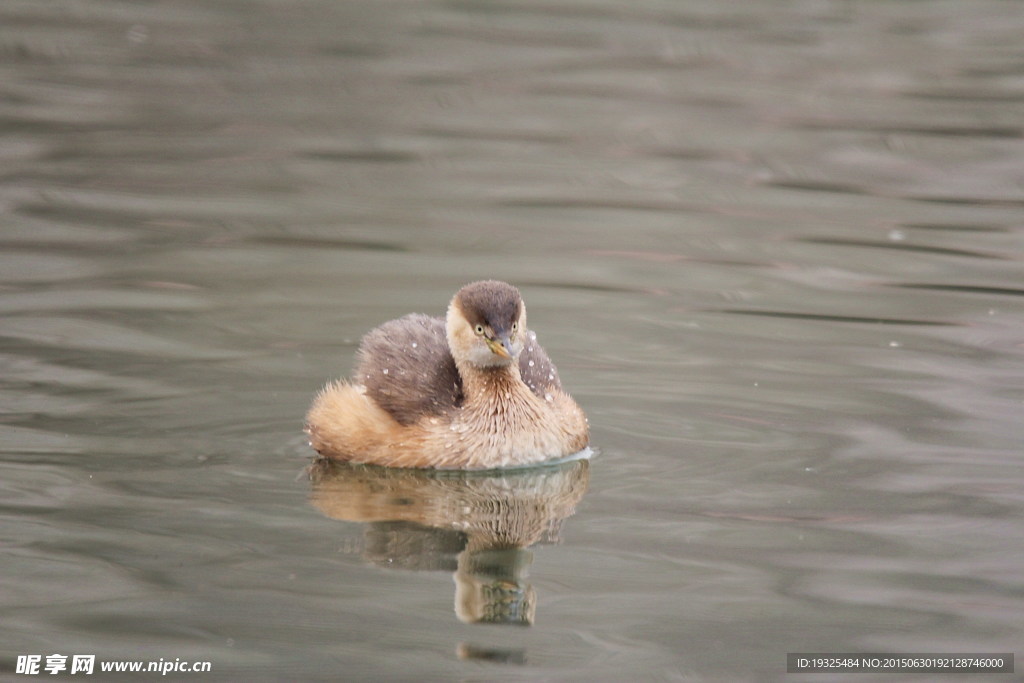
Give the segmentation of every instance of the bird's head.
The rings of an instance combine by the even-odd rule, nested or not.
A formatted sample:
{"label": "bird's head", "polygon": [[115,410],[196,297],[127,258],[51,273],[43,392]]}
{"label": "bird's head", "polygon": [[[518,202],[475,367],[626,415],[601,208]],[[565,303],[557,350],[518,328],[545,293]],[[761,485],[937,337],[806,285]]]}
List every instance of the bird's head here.
{"label": "bird's head", "polygon": [[448,309],[446,324],[446,331],[450,349],[457,363],[468,363],[480,367],[491,367],[508,365],[516,361],[523,348],[522,338],[525,333],[526,311],[519,290],[504,282],[490,280],[470,283],[456,293]]}

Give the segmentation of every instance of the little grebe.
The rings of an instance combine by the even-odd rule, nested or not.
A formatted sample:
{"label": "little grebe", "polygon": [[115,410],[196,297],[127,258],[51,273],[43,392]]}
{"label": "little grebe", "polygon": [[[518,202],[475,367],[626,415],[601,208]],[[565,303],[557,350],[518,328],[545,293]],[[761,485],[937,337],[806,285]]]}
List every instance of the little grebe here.
{"label": "little grebe", "polygon": [[572,455],[588,446],[588,425],[585,415],[572,398],[562,390],[555,367],[526,326],[526,311],[518,289],[502,281],[480,281],[464,286],[452,299],[445,320],[414,313],[384,324],[368,333],[362,340],[352,381],[335,381],[324,388],[315,399],[305,419],[311,445],[323,456],[346,461],[395,467],[477,469],[523,466]]}

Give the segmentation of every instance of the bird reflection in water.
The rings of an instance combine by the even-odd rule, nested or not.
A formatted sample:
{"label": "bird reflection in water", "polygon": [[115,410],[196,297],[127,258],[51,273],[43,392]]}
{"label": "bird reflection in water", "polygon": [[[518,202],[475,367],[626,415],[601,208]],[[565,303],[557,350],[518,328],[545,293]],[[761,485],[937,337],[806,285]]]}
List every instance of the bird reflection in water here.
{"label": "bird reflection in water", "polygon": [[534,558],[529,546],[558,542],[562,521],[573,514],[588,485],[589,462],[580,460],[531,469],[478,472],[398,469],[341,463],[323,459],[310,466],[311,502],[329,518],[366,523],[364,557],[376,564],[391,568],[453,571],[455,584],[455,613],[465,623],[531,625],[535,619],[536,595],[526,576]]}

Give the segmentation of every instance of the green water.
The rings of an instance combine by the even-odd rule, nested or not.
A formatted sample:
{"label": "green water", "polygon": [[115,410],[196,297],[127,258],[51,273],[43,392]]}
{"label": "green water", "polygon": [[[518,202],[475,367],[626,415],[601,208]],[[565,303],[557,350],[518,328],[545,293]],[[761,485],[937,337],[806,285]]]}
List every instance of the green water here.
{"label": "green water", "polygon": [[[785,677],[786,652],[1010,652],[1021,643],[1024,576],[1023,471],[1024,46],[1024,16],[1009,2],[803,2],[738,5],[706,2],[111,2],[14,2],[0,6],[0,611],[0,668],[12,675],[18,655],[93,654],[99,660],[210,661],[211,673],[170,675],[180,680],[352,680],[776,680]],[[511,474],[482,482],[310,478],[301,417],[317,388],[348,371],[361,334],[412,310],[439,315],[462,283],[487,276],[519,285],[535,329],[592,426],[594,459],[550,474]],[[528,628],[478,624],[481,605]],[[380,486],[406,491],[374,504]]]}

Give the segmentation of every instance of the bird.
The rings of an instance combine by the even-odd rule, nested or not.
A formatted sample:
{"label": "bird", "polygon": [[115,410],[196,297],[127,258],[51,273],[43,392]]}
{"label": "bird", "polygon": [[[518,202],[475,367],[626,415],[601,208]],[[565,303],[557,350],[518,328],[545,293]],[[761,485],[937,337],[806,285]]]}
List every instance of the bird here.
{"label": "bird", "polygon": [[504,281],[484,280],[462,286],[450,301],[445,319],[414,313],[385,323],[367,333],[361,341],[351,379],[329,382],[316,396],[306,415],[305,429],[311,445],[322,458],[389,467],[479,470],[532,466],[586,452],[589,441],[589,423],[582,409],[563,389],[556,368],[537,341],[536,333],[527,328],[526,309],[518,289]]}

